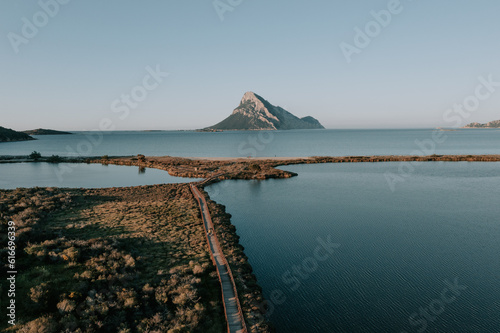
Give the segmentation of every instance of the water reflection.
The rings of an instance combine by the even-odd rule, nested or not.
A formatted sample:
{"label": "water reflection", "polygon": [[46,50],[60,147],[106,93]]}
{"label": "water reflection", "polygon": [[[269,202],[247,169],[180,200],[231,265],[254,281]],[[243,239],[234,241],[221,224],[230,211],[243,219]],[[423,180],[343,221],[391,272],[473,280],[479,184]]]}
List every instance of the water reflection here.
{"label": "water reflection", "polygon": [[35,186],[48,187],[65,187],[76,188],[80,187],[89,188],[94,188],[147,185],[171,183],[182,183],[196,181],[199,179],[191,178],[172,177],[166,171],[155,169],[150,169],[146,174],[146,168],[140,166],[137,171],[134,167],[126,166],[91,164],[79,164],[63,163],[57,164],[41,162],[39,163],[24,163],[0,164],[0,189],[13,189],[19,187],[31,187]]}
{"label": "water reflection", "polygon": [[[260,181],[243,181],[229,180],[206,187],[208,194],[219,193],[215,201],[226,206],[258,281],[271,305],[270,318],[280,332],[409,332],[423,331],[424,318],[419,309],[428,310],[436,321],[428,320],[428,332],[500,332],[500,317],[491,314],[500,312],[498,281],[500,276],[499,254],[500,250],[500,234],[498,197],[500,185],[500,163],[457,162],[453,163],[424,163],[414,164],[415,172],[400,183],[395,193],[391,191],[384,176],[387,172],[398,173],[399,163],[375,163],[290,165],[279,168],[298,173],[298,177]],[[325,239],[329,234],[333,243],[343,244],[328,260],[314,265],[310,258],[316,247],[318,237]],[[438,302],[444,281],[458,281],[457,285],[468,287],[461,297],[456,296],[456,303],[445,304],[445,312]]]}

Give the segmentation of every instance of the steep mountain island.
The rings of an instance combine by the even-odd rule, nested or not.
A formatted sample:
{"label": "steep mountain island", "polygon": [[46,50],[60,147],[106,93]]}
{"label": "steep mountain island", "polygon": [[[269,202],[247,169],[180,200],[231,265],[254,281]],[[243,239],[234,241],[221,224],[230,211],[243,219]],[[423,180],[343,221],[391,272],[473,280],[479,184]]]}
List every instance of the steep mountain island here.
{"label": "steep mountain island", "polygon": [[500,128],[500,120],[495,120],[497,121],[492,121],[488,123],[484,124],[478,123],[477,122],[471,123],[465,126],[464,128]]}
{"label": "steep mountain island", "polygon": [[11,129],[0,127],[0,142],[24,141],[31,140],[36,140],[27,134],[20,132],[15,131]]}
{"label": "steep mountain island", "polygon": [[235,109],[231,115],[219,123],[213,126],[203,129],[207,131],[220,130],[278,130],[301,129],[324,129],[318,120],[310,116],[299,118],[282,108],[271,104],[266,100],[260,96],[252,92],[247,92],[244,95],[239,106]]}
{"label": "steep mountain island", "polygon": [[22,132],[25,133],[29,135],[69,135],[73,133],[67,132],[54,130],[46,129],[39,128],[39,129],[25,131]]}

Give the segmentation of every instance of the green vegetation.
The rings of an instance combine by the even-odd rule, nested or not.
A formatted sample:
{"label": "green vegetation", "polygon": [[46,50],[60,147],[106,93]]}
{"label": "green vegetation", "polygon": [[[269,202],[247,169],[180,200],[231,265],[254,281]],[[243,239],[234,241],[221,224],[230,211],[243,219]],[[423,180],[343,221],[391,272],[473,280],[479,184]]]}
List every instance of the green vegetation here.
{"label": "green vegetation", "polygon": [[39,129],[24,131],[22,132],[31,135],[70,135],[73,133],[67,132],[54,130],[46,129],[39,128]]}
{"label": "green vegetation", "polygon": [[15,131],[11,129],[5,128],[0,126],[0,142],[22,141],[31,140],[36,140],[27,134],[20,132]]}
{"label": "green vegetation", "polygon": [[232,114],[228,117],[215,125],[206,129],[223,130],[235,130],[264,129],[271,130],[273,129],[270,124],[262,120],[257,118],[253,119],[243,114],[238,113]]}
{"label": "green vegetation", "polygon": [[56,155],[52,155],[51,157],[47,158],[47,162],[52,163],[59,163],[63,161],[63,160],[60,156]]}
{"label": "green vegetation", "polygon": [[225,212],[225,206],[218,204],[210,199],[207,193],[202,191],[207,201],[214,225],[217,236],[235,279],[237,289],[245,319],[252,331],[261,332],[274,332],[274,328],[271,323],[267,322],[264,317],[266,307],[266,303],[262,295],[262,289],[257,283],[257,279],[250,264],[244,252],[244,247],[238,243],[239,236],[235,233],[236,229],[230,222],[231,215]]}
{"label": "green vegetation", "polygon": [[[95,190],[27,189],[0,192],[0,232],[2,244],[6,244],[7,221],[15,221],[17,230],[17,289],[16,293],[18,321],[16,328],[23,332],[224,332],[225,324],[219,284],[208,253],[199,211],[186,184],[152,186]],[[1,249],[1,262],[6,263],[7,250]],[[7,306],[7,299],[2,296],[0,304],[3,309]],[[2,278],[2,290],[6,290],[6,281]],[[2,328],[6,328],[6,322],[2,321]]]}
{"label": "green vegetation", "polygon": [[41,158],[42,157],[40,153],[36,151],[33,151],[28,157],[31,159],[35,160],[35,161]]}
{"label": "green vegetation", "polygon": [[299,118],[279,106],[275,106],[260,96],[251,92],[247,92],[244,96],[238,107],[234,110],[232,114],[222,121],[213,126],[203,129],[206,130],[270,130],[309,129],[323,129],[324,127],[314,118],[310,116]]}

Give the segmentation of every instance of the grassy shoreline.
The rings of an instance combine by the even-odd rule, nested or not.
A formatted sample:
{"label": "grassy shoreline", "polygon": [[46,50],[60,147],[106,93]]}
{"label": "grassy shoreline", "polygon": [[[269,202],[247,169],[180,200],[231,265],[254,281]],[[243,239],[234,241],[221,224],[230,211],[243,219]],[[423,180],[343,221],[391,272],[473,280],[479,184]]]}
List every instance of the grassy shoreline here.
{"label": "grassy shoreline", "polygon": [[[5,244],[7,221],[15,221],[17,229],[17,303],[18,325],[8,329],[35,332],[43,328],[48,332],[64,331],[87,332],[103,331],[116,332],[145,332],[153,330],[173,332],[222,332],[225,327],[220,288],[215,270],[210,260],[198,207],[190,192],[188,184],[167,184],[161,185],[103,189],[75,189],[37,188],[0,191],[0,216],[3,240]],[[255,289],[256,281],[239,275],[247,267],[245,254],[241,251],[233,254],[235,274],[246,297],[262,298],[259,289]],[[272,330],[259,310],[245,308],[251,332],[271,332]],[[240,248],[234,228],[227,226],[229,248]],[[2,249],[2,261],[6,256],[6,251]],[[8,306],[2,297],[1,306]],[[252,304],[251,298],[244,304]]]}
{"label": "grassy shoreline", "polygon": [[[16,221],[18,243],[18,263],[19,267],[18,286],[20,322],[30,332],[41,326],[46,327],[48,332],[66,329],[82,332],[104,331],[141,332],[155,328],[175,332],[217,332],[224,329],[224,317],[220,296],[220,289],[214,268],[210,261],[199,210],[187,184],[167,184],[162,185],[100,189],[70,189],[44,188],[0,190],[0,215],[2,242],[6,244],[7,221]],[[163,169],[173,176],[207,179],[200,188],[227,179],[253,179],[290,178],[297,174],[275,168],[283,165],[327,163],[422,162],[443,161],[500,162],[500,155],[368,156],[285,158],[211,158],[147,157],[140,155],[132,157],[63,158],[59,157],[0,156],[0,163],[35,162],[116,164]],[[224,206],[212,201],[202,189],[224,252],[234,274],[245,317],[251,332],[273,332],[272,326],[264,317],[265,300],[233,226]],[[1,251],[2,261],[6,262],[6,251],[4,247]],[[3,297],[0,306],[7,306]]]}

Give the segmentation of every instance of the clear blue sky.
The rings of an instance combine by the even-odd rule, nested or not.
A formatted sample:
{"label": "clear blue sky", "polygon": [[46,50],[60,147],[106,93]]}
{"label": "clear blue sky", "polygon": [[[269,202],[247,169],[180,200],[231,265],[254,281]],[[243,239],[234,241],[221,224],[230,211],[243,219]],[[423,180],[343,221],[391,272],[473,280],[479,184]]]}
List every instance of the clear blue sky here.
{"label": "clear blue sky", "polygon": [[[500,82],[500,2],[493,0],[476,1],[454,0],[401,0],[402,12],[393,16],[391,23],[372,39],[369,45],[347,63],[339,45],[343,42],[354,44],[355,27],[363,28],[373,19],[369,12],[386,9],[389,1],[318,0],[314,1],[266,0],[244,0],[220,20],[211,0],[132,1],[128,0],[73,0],[59,8],[59,12],[53,17],[15,53],[8,36],[10,32],[22,36],[23,16],[31,21],[41,9],[37,1],[0,0],[0,126],[22,130],[42,127],[66,130],[88,130],[97,128],[101,119],[109,117],[117,129],[193,129],[212,125],[229,115],[238,104],[245,91],[253,91],[299,116],[313,115],[328,128],[408,128],[446,126],[443,116],[444,111],[473,93],[480,77],[491,74]],[[122,114],[112,112],[111,103],[142,83],[148,65],[154,69],[157,65],[170,74],[124,120],[117,117]],[[500,88],[466,120],[484,122],[500,118]],[[38,15],[39,23],[43,25],[43,15]]]}

